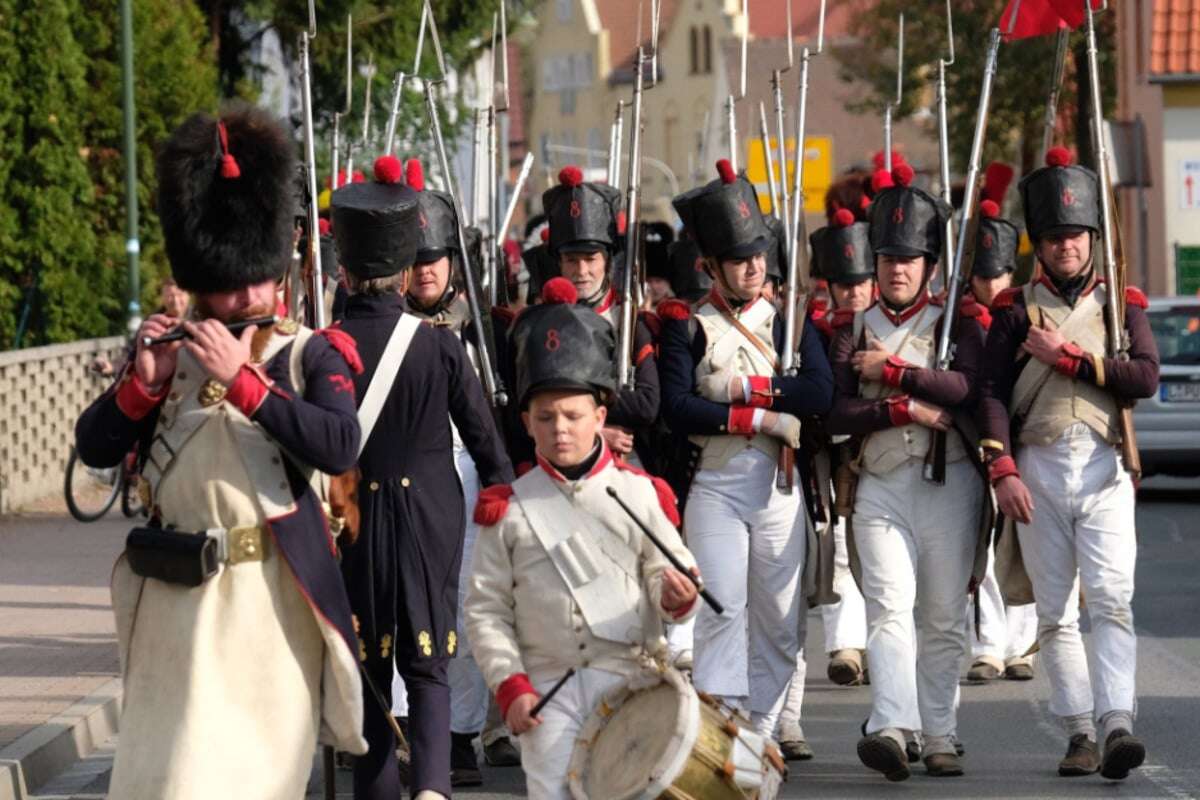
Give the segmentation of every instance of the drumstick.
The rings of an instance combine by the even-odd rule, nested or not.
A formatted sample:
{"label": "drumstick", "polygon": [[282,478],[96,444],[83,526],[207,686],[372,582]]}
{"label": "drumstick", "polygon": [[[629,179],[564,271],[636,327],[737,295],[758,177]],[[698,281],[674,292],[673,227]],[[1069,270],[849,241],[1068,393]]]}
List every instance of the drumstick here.
{"label": "drumstick", "polygon": [[[277,319],[274,315],[243,320],[235,321],[227,324],[226,326],[230,333],[237,334],[246,328],[253,326],[263,327],[276,324]],[[141,337],[141,344],[145,347],[150,347],[192,337],[181,327],[177,327],[162,336],[155,338],[145,336]]]}
{"label": "drumstick", "polygon": [[723,614],[723,606],[705,589],[701,580],[694,575],[668,547],[661,541],[637,515],[619,496],[614,488],[610,486],[605,490],[624,510],[650,540],[663,554],[671,563],[674,568],[692,582],[701,597],[717,615]]}
{"label": "drumstick", "polygon": [[563,687],[568,680],[574,675],[576,670],[571,667],[554,685],[544,696],[542,696],[530,712],[530,718],[536,718],[548,703]]}

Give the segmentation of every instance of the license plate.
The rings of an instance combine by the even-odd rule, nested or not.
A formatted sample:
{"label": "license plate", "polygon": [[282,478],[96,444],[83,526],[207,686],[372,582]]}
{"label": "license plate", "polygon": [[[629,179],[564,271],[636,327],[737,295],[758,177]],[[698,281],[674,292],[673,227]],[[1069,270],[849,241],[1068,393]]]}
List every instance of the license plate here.
{"label": "license plate", "polygon": [[1200,402],[1200,383],[1192,382],[1187,383],[1177,382],[1161,384],[1160,398],[1165,402]]}

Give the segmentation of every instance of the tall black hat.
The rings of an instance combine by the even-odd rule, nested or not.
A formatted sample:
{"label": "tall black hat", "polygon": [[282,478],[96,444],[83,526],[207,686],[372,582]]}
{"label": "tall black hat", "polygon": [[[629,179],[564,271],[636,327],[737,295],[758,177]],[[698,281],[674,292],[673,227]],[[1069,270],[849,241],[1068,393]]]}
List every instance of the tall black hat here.
{"label": "tall black hat", "polygon": [[874,197],[868,212],[871,245],[875,254],[907,258],[924,255],[930,262],[936,262],[941,254],[945,222],[952,211],[944,201],[910,185],[914,172],[908,164],[902,164],[893,170],[894,185],[883,189]]}
{"label": "tall black hat", "polygon": [[689,237],[683,237],[670,245],[669,249],[672,272],[671,283],[673,295],[692,304],[709,294],[713,284],[713,279],[700,261],[701,253],[697,244]]}
{"label": "tall black hat", "polygon": [[771,234],[771,242],[766,252],[766,277],[781,285],[784,281],[784,273],[787,267],[785,247],[786,235],[782,221],[772,216],[765,216],[764,221]]}
{"label": "tall black hat", "polygon": [[835,212],[832,224],[814,231],[810,236],[814,263],[813,273],[831,283],[848,284],[858,283],[875,277],[874,254],[871,247],[868,223],[856,221],[854,213],[846,208],[840,208]]}
{"label": "tall black hat", "polygon": [[563,253],[606,251],[611,254],[620,249],[624,226],[624,215],[621,208],[622,203],[620,191],[605,184],[585,182],[581,170],[575,166],[566,166],[559,172],[559,184],[543,192],[543,208],[549,220],[550,233],[549,248],[556,256]]}
{"label": "tall black hat", "polygon": [[422,164],[416,159],[410,159],[405,163],[406,183],[417,194],[418,208],[418,226],[419,232],[415,262],[419,264],[433,262],[453,252],[457,254],[460,249],[457,236],[457,218],[452,197],[447,193],[425,188]]}
{"label": "tall black hat", "polygon": [[612,326],[591,309],[576,304],[578,297],[574,286],[563,277],[548,280],[542,291],[543,303],[524,310],[517,319],[510,336],[516,353],[516,388],[520,408],[526,408],[534,392],[553,389],[576,389],[597,394],[602,404],[610,401],[616,390],[614,359],[615,342]]}
{"label": "tall black hat", "polygon": [[971,273],[972,277],[993,278],[1015,271],[1020,234],[1017,226],[999,216],[999,207],[993,200],[985,200],[980,203],[980,217],[973,263]]}
{"label": "tall black hat", "polygon": [[728,160],[722,159],[717,164],[719,179],[674,197],[672,203],[684,224],[698,244],[703,255],[721,260],[743,258],[766,252],[771,245],[771,234],[764,221],[753,186],[744,176],[735,174]]}
{"label": "tall black hat", "polygon": [[414,190],[400,182],[401,163],[393,156],[383,156],[376,160],[373,181],[346,184],[333,193],[331,201],[333,229],[341,262],[347,271],[364,280],[390,276],[413,266],[420,238],[418,195]]}
{"label": "tall black hat", "polygon": [[231,106],[217,118],[201,112],[192,115],[173,132],[157,158],[158,191],[157,206],[173,277],[181,288],[194,292],[228,291],[282,277],[290,260],[296,203],[294,143],[278,121],[266,111],[242,104]]}
{"label": "tall black hat", "polygon": [[669,252],[670,245],[674,242],[675,236],[673,228],[665,222],[652,222],[644,225],[644,252],[646,271],[648,277],[671,281],[671,266]]}
{"label": "tall black hat", "polygon": [[1030,237],[1035,240],[1059,230],[1090,230],[1099,234],[1101,212],[1099,194],[1099,182],[1096,173],[1086,167],[1072,164],[1072,155],[1066,148],[1054,147],[1046,153],[1046,166],[1032,172],[1021,179],[1019,189],[1025,215],[1026,228]]}

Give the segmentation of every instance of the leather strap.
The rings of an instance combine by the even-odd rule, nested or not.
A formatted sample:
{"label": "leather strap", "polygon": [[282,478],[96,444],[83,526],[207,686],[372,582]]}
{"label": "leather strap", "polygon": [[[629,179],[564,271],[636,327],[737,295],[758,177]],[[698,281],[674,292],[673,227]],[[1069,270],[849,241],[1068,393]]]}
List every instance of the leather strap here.
{"label": "leather strap", "polygon": [[[733,314],[726,308],[716,305],[718,312],[745,338],[764,356],[771,365],[777,376],[780,372],[780,365],[777,353],[750,330]],[[763,302],[767,302],[764,298]]]}
{"label": "leather strap", "polygon": [[421,319],[412,314],[404,313],[397,322],[390,336],[358,410],[361,433],[358,455],[361,456],[380,414],[384,403],[390,394],[400,367],[411,344],[414,335],[421,323]]}

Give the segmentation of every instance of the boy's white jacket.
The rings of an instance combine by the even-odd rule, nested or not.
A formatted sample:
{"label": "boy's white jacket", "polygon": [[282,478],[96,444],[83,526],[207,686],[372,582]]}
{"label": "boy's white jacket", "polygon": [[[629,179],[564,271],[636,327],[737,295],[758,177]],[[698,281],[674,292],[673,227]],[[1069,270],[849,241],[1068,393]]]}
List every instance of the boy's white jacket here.
{"label": "boy's white jacket", "polygon": [[[605,444],[602,453],[587,477],[569,482],[545,460],[511,486],[491,487],[482,494],[474,518],[483,527],[476,544],[464,614],[474,656],[493,692],[513,675],[526,674],[533,681],[559,677],[570,667],[599,669],[620,674],[636,672],[639,655],[660,647],[663,622],[680,622],[697,613],[699,598],[677,619],[661,608],[662,572],[671,564],[606,491],[611,485],[638,516],[690,569],[696,563],[672,523],[679,518],[667,485],[614,460]],[[557,513],[567,507],[557,502],[540,507],[553,509],[549,522],[584,538],[606,548],[626,547],[636,580],[600,552],[597,560],[613,590],[607,598],[613,618],[631,612],[642,628],[624,642],[599,637],[588,625],[582,608],[541,542],[519,500],[532,483],[548,480],[564,497],[573,514]],[[594,542],[596,527],[607,541]]]}

